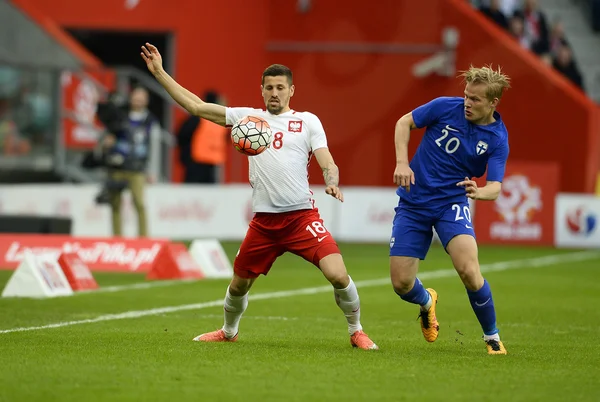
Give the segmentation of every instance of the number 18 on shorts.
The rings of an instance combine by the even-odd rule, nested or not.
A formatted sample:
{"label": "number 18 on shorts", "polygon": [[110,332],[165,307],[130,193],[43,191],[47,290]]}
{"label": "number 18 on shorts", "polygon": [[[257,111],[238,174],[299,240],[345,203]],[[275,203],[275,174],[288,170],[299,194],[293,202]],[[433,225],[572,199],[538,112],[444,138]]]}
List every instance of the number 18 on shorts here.
{"label": "number 18 on shorts", "polygon": [[290,252],[299,256],[319,267],[320,260],[328,255],[340,252],[338,247],[330,232],[325,227],[317,209],[309,209],[283,213],[269,214],[257,213],[251,222],[247,233],[234,263],[234,269],[239,276],[246,277],[256,277],[261,274],[266,275],[277,257],[286,252]]}

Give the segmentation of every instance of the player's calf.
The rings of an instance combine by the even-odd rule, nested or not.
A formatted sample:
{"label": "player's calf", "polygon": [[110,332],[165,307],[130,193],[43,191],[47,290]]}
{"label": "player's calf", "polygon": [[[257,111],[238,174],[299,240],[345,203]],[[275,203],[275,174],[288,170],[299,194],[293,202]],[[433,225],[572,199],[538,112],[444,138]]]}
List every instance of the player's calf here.
{"label": "player's calf", "polygon": [[337,305],[344,314],[348,324],[348,330],[352,346],[366,350],[371,350],[378,349],[377,345],[362,331],[362,326],[360,322],[360,300],[356,286],[351,278],[348,274],[340,254],[334,253],[322,258],[319,262],[319,267],[325,276],[330,282],[334,288],[334,298]]}
{"label": "player's calf", "polygon": [[253,283],[253,279],[246,279],[235,275],[227,289],[223,306],[224,316],[224,324],[222,329],[200,335],[194,338],[193,341],[206,342],[233,342],[237,341],[240,320],[248,305],[248,291]]}
{"label": "player's calf", "polygon": [[488,351],[491,354],[507,354],[498,334],[498,329],[496,325],[496,316],[494,302],[489,284],[483,277],[481,273],[477,257],[477,246],[473,237],[469,236],[457,236],[450,241],[447,247],[447,250],[451,257],[456,270],[464,284],[472,308],[481,326]]}
{"label": "player's calf", "polygon": [[342,312],[343,312],[348,324],[348,331],[350,335],[362,330],[362,326],[360,322],[360,300],[356,286],[350,277],[348,277],[349,281],[348,285],[342,289],[338,289],[334,288],[334,298],[336,303]]}
{"label": "player's calf", "polygon": [[[400,293],[396,287],[397,286],[393,286],[395,291],[401,299],[413,304],[417,304],[421,306],[422,310],[428,310],[432,303],[432,299],[430,295],[424,287],[419,279],[415,278],[410,290],[404,293]],[[406,286],[402,289],[405,290]]]}
{"label": "player's calf", "polygon": [[423,335],[428,342],[433,342],[437,339],[439,332],[439,325],[436,314],[436,306],[438,298],[436,290],[430,289],[425,289],[420,280],[416,278],[412,287],[407,293],[399,294],[402,299],[406,301],[420,306],[419,318]]}
{"label": "player's calf", "polygon": [[486,280],[484,280],[483,286],[479,289],[475,291],[467,290],[468,297],[473,310],[480,324],[485,336],[492,336],[498,334],[499,331],[496,325],[496,316],[494,302],[490,286]]}

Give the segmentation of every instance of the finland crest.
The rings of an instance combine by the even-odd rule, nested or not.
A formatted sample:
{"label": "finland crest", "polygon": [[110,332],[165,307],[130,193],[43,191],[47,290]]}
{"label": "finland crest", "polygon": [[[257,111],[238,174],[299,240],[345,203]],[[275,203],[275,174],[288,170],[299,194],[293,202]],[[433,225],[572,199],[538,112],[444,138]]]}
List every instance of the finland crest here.
{"label": "finland crest", "polygon": [[477,143],[476,150],[477,155],[481,155],[485,153],[486,152],[488,148],[488,144],[487,143],[483,141],[480,141]]}

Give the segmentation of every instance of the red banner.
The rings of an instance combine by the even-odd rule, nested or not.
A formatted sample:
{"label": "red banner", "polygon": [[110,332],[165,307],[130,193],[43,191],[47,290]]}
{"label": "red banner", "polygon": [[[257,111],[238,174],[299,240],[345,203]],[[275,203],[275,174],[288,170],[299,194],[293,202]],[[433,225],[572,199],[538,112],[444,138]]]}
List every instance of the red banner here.
{"label": "red banner", "polygon": [[138,272],[148,272],[157,256],[163,244],[170,242],[164,239],[138,239],[116,238],[77,238],[66,235],[38,235],[2,234],[0,238],[0,269],[15,269],[23,259],[25,250],[29,249],[35,253],[47,253],[55,255],[57,260],[62,253],[77,253],[82,261],[93,271],[115,271]]}
{"label": "red banner", "polygon": [[496,202],[484,201],[477,201],[475,208],[475,228],[479,244],[527,244],[554,245],[554,206],[559,184],[559,166],[554,163],[522,163],[509,161],[502,187],[502,191]]}
{"label": "red banner", "polygon": [[100,100],[105,100],[107,91],[113,87],[114,74],[109,71],[99,70],[89,73],[77,72],[79,73],[64,72],[61,78],[64,140],[65,146],[69,148],[93,148],[97,143],[102,126],[96,116],[97,107]]}

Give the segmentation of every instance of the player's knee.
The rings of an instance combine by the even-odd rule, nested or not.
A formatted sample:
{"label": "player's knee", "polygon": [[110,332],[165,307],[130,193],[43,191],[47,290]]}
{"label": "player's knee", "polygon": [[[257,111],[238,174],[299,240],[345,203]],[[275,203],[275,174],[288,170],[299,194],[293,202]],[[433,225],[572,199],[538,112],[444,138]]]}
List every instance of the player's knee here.
{"label": "player's knee", "polygon": [[340,265],[342,266],[330,267],[322,271],[327,280],[331,283],[334,288],[338,289],[342,289],[346,288],[349,284],[350,280],[349,276],[344,266]]}
{"label": "player's knee", "polygon": [[418,260],[414,258],[398,257],[392,257],[390,264],[390,279],[395,292],[401,295],[408,293],[412,288],[415,282],[417,270],[418,270]]}
{"label": "player's knee", "polygon": [[408,293],[412,288],[415,282],[415,277],[410,270],[391,270],[391,282],[394,289],[395,293],[402,295]]}
{"label": "player's knee", "polygon": [[483,286],[483,278],[480,271],[479,265],[477,261],[470,261],[461,264],[457,264],[456,269],[463,283],[467,289],[475,291]]}
{"label": "player's knee", "polygon": [[232,296],[242,296],[246,294],[250,289],[254,280],[249,278],[244,278],[234,275],[234,276],[229,286],[229,291]]}
{"label": "player's knee", "polygon": [[403,295],[409,292],[412,288],[414,284],[415,279],[414,278],[404,277],[393,277],[391,281],[392,283],[393,288],[396,294]]}
{"label": "player's knee", "polygon": [[341,271],[336,271],[328,273],[329,274],[325,276],[335,289],[342,289],[346,288],[349,284],[350,280],[349,281],[349,276],[345,270]]}
{"label": "player's knee", "polygon": [[342,258],[340,254],[334,253],[336,254],[331,254],[323,258],[319,261],[319,267],[326,279],[331,283],[334,288],[339,289],[345,288],[349,285],[350,279],[346,269]]}

